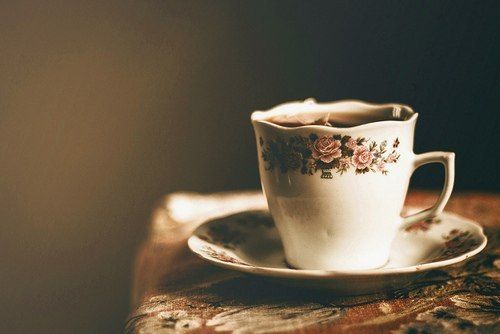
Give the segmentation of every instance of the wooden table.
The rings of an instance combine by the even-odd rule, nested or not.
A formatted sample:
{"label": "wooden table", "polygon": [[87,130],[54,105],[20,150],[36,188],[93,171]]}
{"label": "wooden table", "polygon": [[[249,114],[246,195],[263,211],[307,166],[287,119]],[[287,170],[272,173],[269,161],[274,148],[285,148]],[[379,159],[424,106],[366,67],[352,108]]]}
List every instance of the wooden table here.
{"label": "wooden table", "polygon": [[[397,333],[500,333],[500,271],[498,238],[500,229],[500,196],[490,194],[466,193],[453,195],[446,209],[477,221],[484,225],[489,241],[487,248],[477,256],[467,262],[430,272],[409,288],[366,296],[340,297],[326,291],[289,287],[260,278],[218,268],[203,261],[190,253],[185,242],[192,230],[206,217],[238,211],[250,202],[264,201],[258,192],[246,193],[224,193],[204,196],[192,193],[179,193],[168,196],[159,203],[152,216],[150,235],[139,250],[135,264],[131,297],[132,310],[126,323],[125,333],[210,333],[217,332],[250,333],[287,332]],[[429,192],[413,192],[408,196],[407,204],[415,206],[431,206],[437,194]]]}

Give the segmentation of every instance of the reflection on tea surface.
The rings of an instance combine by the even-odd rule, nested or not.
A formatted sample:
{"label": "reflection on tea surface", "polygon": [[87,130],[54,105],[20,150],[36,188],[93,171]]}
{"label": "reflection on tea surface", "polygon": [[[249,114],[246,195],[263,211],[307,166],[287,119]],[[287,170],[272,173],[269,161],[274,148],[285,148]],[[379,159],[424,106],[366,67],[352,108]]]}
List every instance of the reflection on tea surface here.
{"label": "reflection on tea surface", "polygon": [[278,125],[286,127],[298,127],[310,125],[316,125],[330,127],[345,128],[357,126],[370,123],[385,121],[404,121],[410,119],[414,114],[410,107],[398,104],[370,105],[354,101],[348,101],[325,104],[317,103],[311,100],[307,100],[301,103],[294,102],[281,105],[266,112],[261,113],[255,118],[262,120]]}

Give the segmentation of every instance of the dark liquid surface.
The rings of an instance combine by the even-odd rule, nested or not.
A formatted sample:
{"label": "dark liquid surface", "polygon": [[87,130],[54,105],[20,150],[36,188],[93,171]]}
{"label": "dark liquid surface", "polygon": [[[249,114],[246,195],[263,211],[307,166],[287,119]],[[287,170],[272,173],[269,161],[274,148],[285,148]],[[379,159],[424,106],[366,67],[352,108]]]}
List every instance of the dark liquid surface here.
{"label": "dark liquid surface", "polygon": [[406,109],[393,107],[385,107],[381,108],[347,110],[325,111],[297,113],[285,113],[276,115],[267,119],[271,123],[282,126],[292,128],[312,125],[341,128],[347,128],[372,123],[387,121],[404,121],[410,119],[414,113]]}
{"label": "dark liquid surface", "polygon": [[296,122],[297,123],[289,122],[284,122],[270,121],[270,123],[286,127],[290,127],[292,128],[305,126],[312,125],[316,125],[328,127],[347,128],[361,125],[366,124],[379,122],[384,121],[404,121],[397,118],[385,118],[383,119],[374,119],[367,121],[356,120],[348,121],[344,121],[336,120],[338,121],[331,120],[328,122],[320,121],[308,124],[303,124]]}

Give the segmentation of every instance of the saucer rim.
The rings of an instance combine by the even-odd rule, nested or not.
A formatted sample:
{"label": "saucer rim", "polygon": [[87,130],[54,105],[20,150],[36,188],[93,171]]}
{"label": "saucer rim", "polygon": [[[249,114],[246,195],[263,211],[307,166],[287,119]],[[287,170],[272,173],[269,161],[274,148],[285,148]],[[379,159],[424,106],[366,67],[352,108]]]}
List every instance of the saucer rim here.
{"label": "saucer rim", "polygon": [[[206,261],[223,268],[235,270],[242,272],[269,277],[293,278],[308,279],[321,279],[357,277],[376,276],[386,276],[398,274],[408,274],[425,272],[434,269],[449,266],[466,260],[480,253],[487,245],[488,239],[484,232],[483,227],[476,222],[472,220],[457,214],[449,212],[444,212],[437,217],[445,216],[461,220],[475,228],[482,239],[482,243],[472,250],[458,256],[449,259],[420,264],[411,266],[395,268],[384,268],[360,270],[325,270],[303,269],[265,267],[252,265],[244,265],[236,263],[228,263],[208,256],[202,252],[199,253],[197,245],[204,241],[197,237],[196,233],[202,226],[221,217],[214,217],[204,220],[191,234],[187,241],[188,248],[196,255]],[[243,210],[239,212],[250,211],[248,210]]]}

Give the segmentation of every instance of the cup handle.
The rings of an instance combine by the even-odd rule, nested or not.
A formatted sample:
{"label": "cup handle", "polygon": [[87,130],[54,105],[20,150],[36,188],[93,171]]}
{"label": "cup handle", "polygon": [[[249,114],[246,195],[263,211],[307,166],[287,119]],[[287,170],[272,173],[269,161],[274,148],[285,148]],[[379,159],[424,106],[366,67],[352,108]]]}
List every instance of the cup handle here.
{"label": "cup handle", "polygon": [[399,228],[404,229],[416,222],[426,219],[434,217],[441,214],[449,199],[454,185],[455,165],[455,154],[451,152],[445,152],[437,151],[435,152],[431,152],[415,155],[413,163],[413,169],[412,173],[421,166],[430,163],[441,163],[445,169],[445,176],[443,189],[436,203],[432,207],[413,214],[403,218],[403,223]]}

